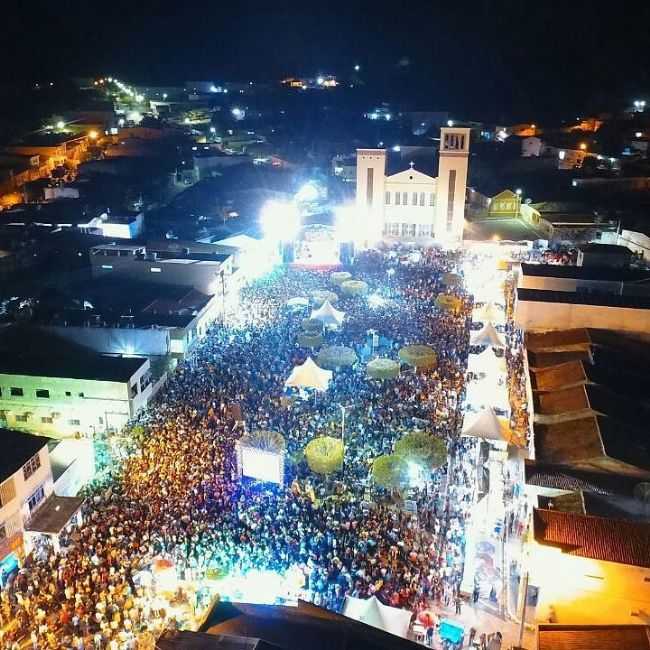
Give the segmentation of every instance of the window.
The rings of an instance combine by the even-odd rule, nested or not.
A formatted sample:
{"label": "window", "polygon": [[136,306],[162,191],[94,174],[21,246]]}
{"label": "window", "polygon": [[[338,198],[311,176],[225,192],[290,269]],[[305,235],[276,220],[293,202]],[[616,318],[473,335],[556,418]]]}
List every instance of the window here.
{"label": "window", "polygon": [[39,454],[35,454],[23,467],[23,475],[25,480],[29,479],[39,468],[41,465],[40,458]]}
{"label": "window", "polygon": [[80,398],[84,398],[85,397],[85,393],[84,392],[80,392],[79,394],[78,392],[78,395]]}
{"label": "window", "polygon": [[28,502],[30,513],[34,511],[34,510],[44,498],[44,489],[41,485],[32,495],[29,499]]}
{"label": "window", "polygon": [[406,192],[402,192],[402,204],[406,206],[407,204],[408,206],[408,193]]}
{"label": "window", "polygon": [[412,195],[412,200],[411,204],[414,206],[417,206],[418,204],[418,194],[417,192],[413,192]]}
{"label": "window", "polygon": [[23,414],[21,415],[16,415],[15,417],[15,421],[17,422],[26,423],[28,420],[28,416],[27,414]]}
{"label": "window", "polygon": [[23,396],[24,393],[22,388],[16,387],[12,387],[11,386],[10,391],[11,396]]}
{"label": "window", "polygon": [[390,197],[391,195],[389,191],[386,191],[385,194],[385,203],[386,205],[390,205],[391,202]]}
{"label": "window", "polygon": [[401,235],[404,237],[408,236],[409,228],[409,224],[405,223],[402,223],[401,226]]}
{"label": "window", "polygon": [[80,426],[80,420],[76,419],[70,419],[69,421],[68,419],[68,424],[71,426]]}
{"label": "window", "polygon": [[409,224],[408,231],[408,236],[413,237],[416,235],[416,224]]}
{"label": "window", "polygon": [[0,541],[1,541],[5,540],[7,536],[6,526],[7,525],[4,524],[0,525]]}
{"label": "window", "polygon": [[400,205],[401,203],[401,194],[400,192],[396,192],[395,195],[395,205]]}
{"label": "window", "polygon": [[399,224],[397,223],[391,223],[390,226],[390,234],[393,236],[398,236],[399,234]]}
{"label": "window", "polygon": [[50,396],[49,390],[45,389],[37,389],[36,392],[36,397],[39,398],[49,398]]}
{"label": "window", "polygon": [[16,492],[15,487],[14,480],[15,479],[11,478],[0,485],[0,507],[3,507],[10,503],[16,496]]}
{"label": "window", "polygon": [[111,265],[104,264],[100,266],[102,267],[100,268],[107,270],[112,270],[113,268],[113,266]]}
{"label": "window", "polygon": [[41,417],[41,423],[44,424],[53,424],[53,418],[51,417]]}
{"label": "window", "polygon": [[159,267],[151,267],[150,270],[153,273],[161,273],[162,271],[163,270]]}
{"label": "window", "polygon": [[374,176],[374,168],[367,168],[367,176],[366,199],[366,205],[369,207],[373,205],[373,198]]}
{"label": "window", "polygon": [[432,207],[435,205],[435,194],[433,193],[429,193],[429,206]]}
{"label": "window", "polygon": [[425,193],[423,192],[421,192],[419,196],[419,204],[422,208],[425,204]]}
{"label": "window", "polygon": [[423,237],[427,237],[431,235],[431,225],[427,224],[422,224],[418,226],[418,236]]}
{"label": "window", "polygon": [[130,394],[131,398],[133,398],[137,396],[139,387],[137,381],[130,387]]}
{"label": "window", "polygon": [[71,393],[70,391],[66,391],[65,394],[67,397],[71,397]]}

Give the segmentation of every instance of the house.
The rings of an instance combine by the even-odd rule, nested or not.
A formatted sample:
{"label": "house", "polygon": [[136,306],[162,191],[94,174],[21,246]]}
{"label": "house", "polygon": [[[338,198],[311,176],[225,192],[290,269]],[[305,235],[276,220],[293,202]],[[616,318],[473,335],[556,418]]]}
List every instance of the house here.
{"label": "house", "polygon": [[520,216],[521,196],[513,191],[506,189],[490,199],[488,210],[488,216],[496,218],[515,218]]}

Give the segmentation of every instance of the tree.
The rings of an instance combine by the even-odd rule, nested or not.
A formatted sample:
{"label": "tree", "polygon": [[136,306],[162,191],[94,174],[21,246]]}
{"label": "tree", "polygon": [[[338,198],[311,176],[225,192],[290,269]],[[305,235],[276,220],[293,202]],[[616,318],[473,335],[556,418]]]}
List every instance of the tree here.
{"label": "tree", "polygon": [[326,436],[322,436],[316,438],[309,442],[305,448],[304,454],[310,469],[314,472],[320,474],[330,474],[337,471],[342,467],[344,455],[344,449],[343,440]]}
{"label": "tree", "polygon": [[445,443],[440,439],[425,431],[412,431],[403,436],[395,445],[395,455],[402,457],[407,462],[411,462],[416,463],[429,471],[442,465],[445,461],[447,457],[447,449]]}
{"label": "tree", "polygon": [[401,456],[393,455],[383,455],[378,457],[373,461],[372,472],[373,481],[378,485],[387,489],[400,489],[408,483],[408,464]]}

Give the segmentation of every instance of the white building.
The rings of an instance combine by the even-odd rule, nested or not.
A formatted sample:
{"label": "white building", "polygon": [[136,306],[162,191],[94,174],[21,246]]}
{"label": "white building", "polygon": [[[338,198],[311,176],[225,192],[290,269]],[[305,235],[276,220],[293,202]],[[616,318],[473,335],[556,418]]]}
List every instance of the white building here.
{"label": "white building", "polygon": [[6,352],[0,362],[0,425],[13,429],[36,432],[58,438],[92,436],[96,433],[118,431],[133,417],[147,405],[153,390],[151,380],[149,359],[140,357],[103,356],[88,352],[85,356],[34,356],[18,351],[14,354]]}
{"label": "white building", "polygon": [[366,237],[366,243],[374,243],[382,238],[425,243],[433,241],[456,247],[462,240],[464,220],[469,148],[469,128],[446,128],[441,128],[438,177],[434,178],[415,169],[411,163],[410,169],[386,176],[386,149],[357,149],[357,177],[356,206]]}

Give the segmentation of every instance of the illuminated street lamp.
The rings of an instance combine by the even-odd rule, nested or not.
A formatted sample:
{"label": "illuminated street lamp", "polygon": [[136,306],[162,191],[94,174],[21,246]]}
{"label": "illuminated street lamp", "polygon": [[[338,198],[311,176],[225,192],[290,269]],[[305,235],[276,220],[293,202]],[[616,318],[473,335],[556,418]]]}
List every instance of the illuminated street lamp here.
{"label": "illuminated street lamp", "polygon": [[580,150],[584,150],[583,151],[587,150],[587,144],[583,142],[584,143],[580,143],[579,146]]}
{"label": "illuminated street lamp", "polygon": [[358,64],[357,63],[354,67],[354,69],[356,72],[360,71],[360,65]]}
{"label": "illuminated street lamp", "polygon": [[98,132],[95,130],[90,130],[88,134],[89,139],[94,140],[96,140],[98,137]]}
{"label": "illuminated street lamp", "polygon": [[63,130],[65,127],[65,122],[61,120],[58,120],[56,124],[56,128],[59,130]]}
{"label": "illuminated street lamp", "polygon": [[521,188],[517,188],[516,190],[516,194],[519,196],[523,195],[522,194],[522,190]]}

